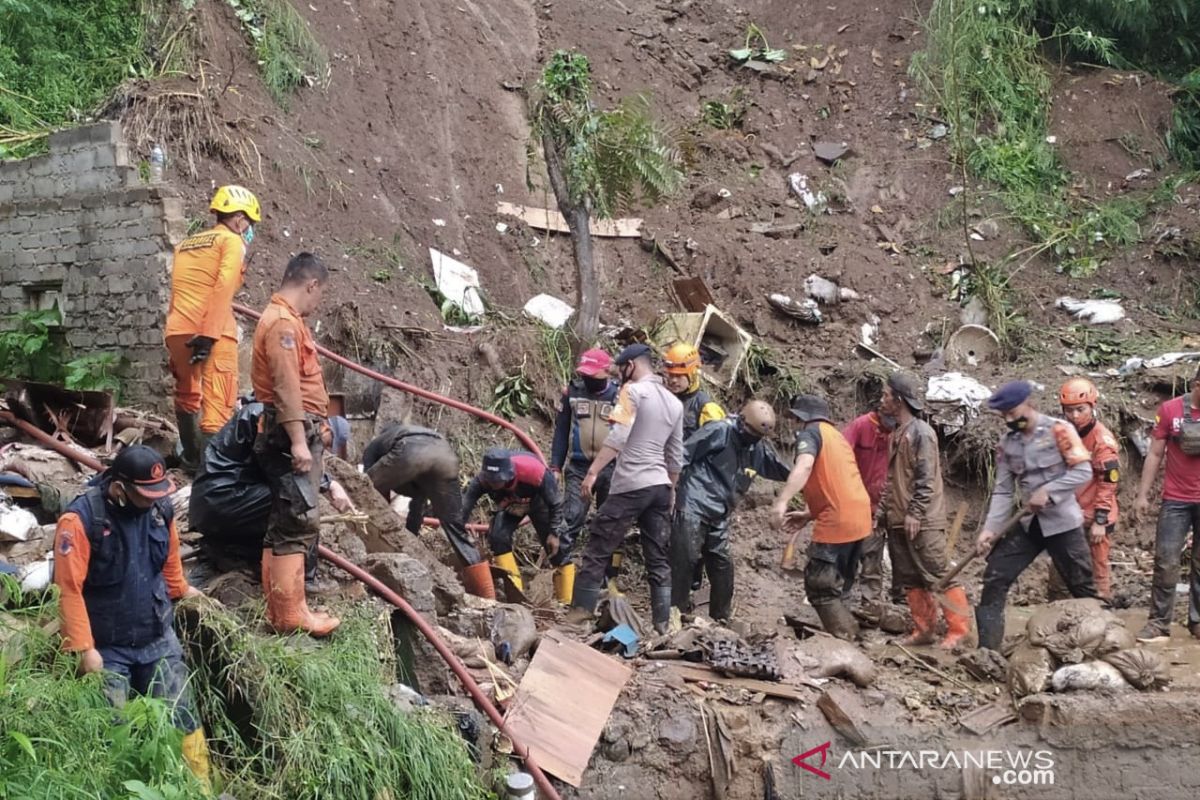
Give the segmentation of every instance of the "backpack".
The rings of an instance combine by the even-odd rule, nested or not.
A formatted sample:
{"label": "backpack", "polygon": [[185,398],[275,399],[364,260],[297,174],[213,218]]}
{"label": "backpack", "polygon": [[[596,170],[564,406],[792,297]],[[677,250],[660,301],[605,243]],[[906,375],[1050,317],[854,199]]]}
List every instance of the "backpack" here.
{"label": "backpack", "polygon": [[1200,420],[1193,420],[1192,415],[1191,399],[1190,393],[1183,396],[1183,410],[1181,422],[1175,436],[1182,452],[1189,456],[1200,456]]}

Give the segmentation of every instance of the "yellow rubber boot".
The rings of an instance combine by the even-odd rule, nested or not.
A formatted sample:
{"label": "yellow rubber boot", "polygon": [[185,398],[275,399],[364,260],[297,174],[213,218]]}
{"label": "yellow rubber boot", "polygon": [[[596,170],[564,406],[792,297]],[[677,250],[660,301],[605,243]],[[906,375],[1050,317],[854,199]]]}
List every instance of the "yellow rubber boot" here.
{"label": "yellow rubber boot", "polygon": [[200,727],[194,731],[184,736],[182,743],[182,756],[193,774],[199,781],[207,793],[212,791],[210,772],[210,764],[209,755],[204,728]]}
{"label": "yellow rubber boot", "polygon": [[559,603],[570,604],[573,596],[576,567],[573,563],[569,563],[555,569],[553,576],[553,582],[555,598]]}
{"label": "yellow rubber boot", "polygon": [[509,574],[513,583],[518,590],[523,592],[523,583],[514,553],[511,552],[499,554],[493,556],[492,563]]}
{"label": "yellow rubber boot", "polygon": [[617,579],[620,574],[623,557],[623,552],[619,550],[610,557],[610,565],[606,572],[606,588],[609,595],[614,597],[623,595],[618,586]]}

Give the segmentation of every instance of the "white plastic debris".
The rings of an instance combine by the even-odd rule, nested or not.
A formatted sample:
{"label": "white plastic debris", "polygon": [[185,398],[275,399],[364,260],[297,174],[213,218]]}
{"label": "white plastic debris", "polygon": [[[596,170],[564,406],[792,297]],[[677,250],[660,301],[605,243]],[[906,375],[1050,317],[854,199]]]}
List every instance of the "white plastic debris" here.
{"label": "white plastic debris", "polygon": [[508,229],[508,225],[502,222],[498,222],[495,227],[496,231],[502,234],[506,233]]}
{"label": "white plastic debris", "polygon": [[478,273],[472,268],[430,247],[429,252],[433,269],[435,282],[438,289],[446,299],[457,305],[470,316],[482,316],[485,311],[484,303],[478,291],[480,287]]}
{"label": "white plastic debris", "polygon": [[402,519],[407,518],[411,500],[408,496],[397,494],[393,498],[390,504],[391,510]]}
{"label": "white plastic debris", "polygon": [[1093,325],[1108,324],[1117,322],[1125,317],[1125,312],[1119,300],[1105,299],[1080,300],[1069,296],[1064,296],[1057,299],[1056,306],[1069,312],[1078,319]]}
{"label": "white plastic debris", "polygon": [[1130,181],[1147,178],[1153,173],[1152,169],[1144,167],[1133,171],[1125,176],[1125,181]]}
{"label": "white plastic debris", "polygon": [[804,286],[806,295],[824,304],[835,304],[842,301],[857,300],[860,296],[854,290],[840,287],[834,282],[813,273],[805,279]]}
{"label": "white plastic debris", "polygon": [[934,419],[949,432],[958,430],[979,413],[980,405],[992,395],[991,390],[973,378],[957,372],[950,372],[930,377],[926,391],[926,402]]}
{"label": "white plastic debris", "polygon": [[809,211],[815,214],[823,213],[827,207],[827,198],[823,192],[814,192],[808,187],[809,176],[798,172],[788,175],[789,187],[793,193],[799,197]]}
{"label": "white plastic debris", "polygon": [[818,324],[822,322],[822,315],[816,301],[810,298],[796,300],[788,295],[777,293],[771,293],[767,298],[769,305],[787,315],[804,322],[812,324]]}
{"label": "white plastic debris", "polygon": [[879,332],[879,325],[880,321],[879,317],[872,314],[868,321],[862,324],[861,329],[860,342],[868,346],[873,346],[877,343]]}
{"label": "white plastic debris", "polygon": [[447,222],[443,219],[437,218],[432,220],[434,225],[440,227],[445,227]]}
{"label": "white plastic debris", "polygon": [[1186,352],[1171,352],[1149,359],[1138,357],[1130,357],[1117,371],[1119,375],[1127,375],[1142,369],[1156,369],[1171,366],[1177,363],[1200,360],[1200,352],[1190,351]]}
{"label": "white plastic debris", "polygon": [[25,509],[6,504],[0,505],[0,541],[15,541],[22,542],[27,541],[31,532],[39,526],[37,519],[32,513]]}
{"label": "white plastic debris", "polygon": [[574,308],[565,302],[548,294],[540,294],[528,300],[523,309],[526,314],[538,320],[553,329],[559,329],[563,327],[574,313]]}
{"label": "white plastic debris", "polygon": [[28,564],[20,570],[17,578],[23,592],[35,592],[44,590],[51,584],[53,572],[53,558],[48,558]]}

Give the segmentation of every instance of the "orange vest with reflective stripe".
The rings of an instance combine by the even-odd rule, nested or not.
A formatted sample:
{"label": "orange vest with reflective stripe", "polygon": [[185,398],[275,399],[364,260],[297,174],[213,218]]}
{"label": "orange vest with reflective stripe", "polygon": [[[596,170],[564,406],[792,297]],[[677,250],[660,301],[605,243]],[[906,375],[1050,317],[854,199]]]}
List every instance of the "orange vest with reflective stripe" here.
{"label": "orange vest with reflective stripe", "polygon": [[853,450],[842,434],[831,424],[823,421],[818,423],[821,440],[821,446],[803,493],[810,512],[814,520],[813,541],[817,543],[836,544],[852,542],[866,538],[871,533],[872,523],[870,500],[857,467]]}
{"label": "orange vest with reflective stripe", "polygon": [[188,237],[177,246],[172,264],[171,295],[164,335],[201,335],[216,339],[224,338],[237,339],[237,330],[232,307],[233,298],[242,285],[244,277],[246,248],[241,236],[219,223],[214,228]]}

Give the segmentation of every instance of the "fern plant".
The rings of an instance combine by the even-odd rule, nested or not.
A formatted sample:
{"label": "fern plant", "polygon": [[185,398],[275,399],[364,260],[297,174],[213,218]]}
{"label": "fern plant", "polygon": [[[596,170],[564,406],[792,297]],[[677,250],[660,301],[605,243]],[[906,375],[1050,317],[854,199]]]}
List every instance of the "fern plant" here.
{"label": "fern plant", "polygon": [[575,350],[594,340],[599,328],[600,292],[589,225],[592,217],[607,218],[639,205],[654,205],[677,191],[682,181],[679,153],[664,130],[653,119],[646,96],[631,97],[612,110],[597,110],[592,100],[591,66],[585,54],[560,49],[551,56],[536,86],[531,106],[532,134],[528,149],[530,165],[526,180],[533,189],[532,164],[540,147],[555,200],[569,227],[577,270],[577,313],[573,335]]}

